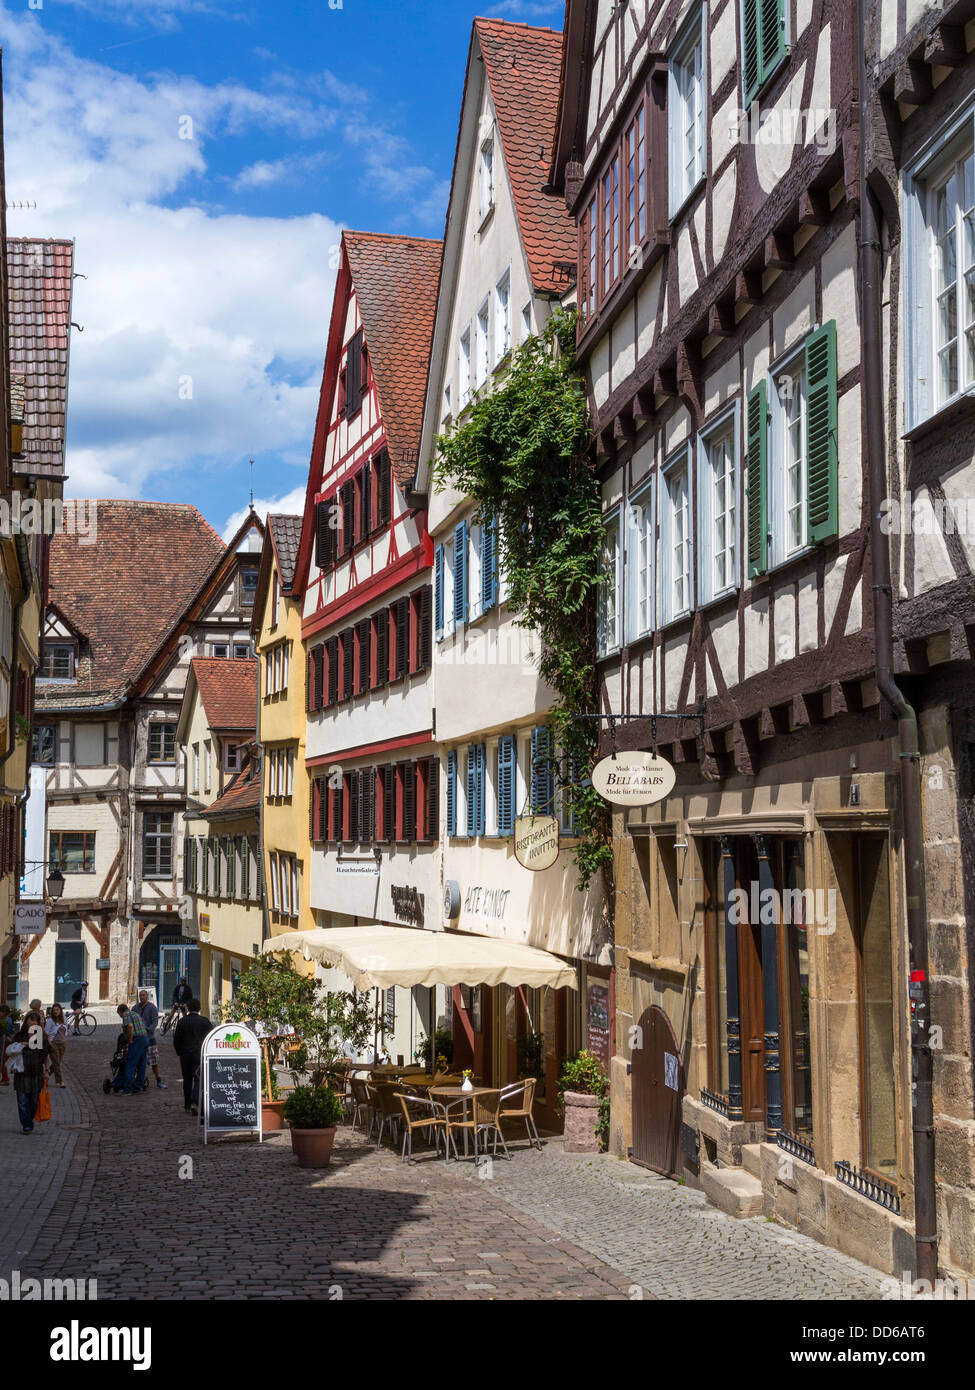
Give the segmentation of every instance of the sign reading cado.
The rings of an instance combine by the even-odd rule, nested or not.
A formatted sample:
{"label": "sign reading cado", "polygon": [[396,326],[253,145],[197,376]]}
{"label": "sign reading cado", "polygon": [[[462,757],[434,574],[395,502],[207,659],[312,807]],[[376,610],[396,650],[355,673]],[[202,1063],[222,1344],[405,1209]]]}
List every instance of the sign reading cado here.
{"label": "sign reading cado", "polygon": [[599,761],[592,772],[592,785],[603,798],[614,804],[624,806],[641,806],[655,803],[669,795],[675,785],[676,771],[672,764],[650,753],[636,752],[607,757]]}

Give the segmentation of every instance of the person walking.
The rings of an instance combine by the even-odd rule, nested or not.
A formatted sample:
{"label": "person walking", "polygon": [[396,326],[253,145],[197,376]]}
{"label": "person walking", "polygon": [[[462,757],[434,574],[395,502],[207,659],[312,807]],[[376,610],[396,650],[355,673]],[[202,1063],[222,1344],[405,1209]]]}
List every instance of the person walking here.
{"label": "person walking", "polygon": [[140,1094],[144,1086],[148,1048],[148,1036],[146,1028],[140,1015],[121,1003],[116,1010],[122,1021],[122,1031],[125,1037],[128,1050],[126,1056],[123,1084],[119,1093],[127,1095]]}
{"label": "person walking", "polygon": [[11,1070],[14,1075],[14,1085],[23,1134],[32,1133],[40,1094],[50,1069],[51,1047],[45,1032],[42,1015],[35,1010],[29,1010],[25,1016],[21,1028],[7,1047]]}
{"label": "person walking", "polygon": [[156,1038],[156,1030],[158,1023],[158,1007],[151,1001],[148,990],[141,990],[139,996],[139,1002],[135,1006],[133,1012],[138,1013],[144,1023],[148,1038],[147,1062],[155,1077],[157,1089],[167,1089],[166,1083],[161,1079],[158,1062],[158,1048]]}
{"label": "person walking", "polygon": [[0,1005],[0,1085],[9,1085],[10,1081],[6,1064],[6,1047],[12,1036],[17,1031],[12,1015],[10,1005]]}
{"label": "person walking", "polygon": [[197,1115],[199,1090],[198,1075],[203,1042],[213,1025],[209,1019],[200,1015],[201,1004],[199,999],[193,997],[189,1002],[189,1011],[186,1017],[180,1019],[174,1033],[173,1044],[179,1058],[183,1082],[184,1109]]}
{"label": "person walking", "polygon": [[51,1063],[57,1085],[62,1089],[65,1085],[62,1076],[61,1067],[66,1048],[67,1032],[67,1025],[61,1004],[55,1004],[50,1007],[45,1025],[45,1032],[51,1046]]}

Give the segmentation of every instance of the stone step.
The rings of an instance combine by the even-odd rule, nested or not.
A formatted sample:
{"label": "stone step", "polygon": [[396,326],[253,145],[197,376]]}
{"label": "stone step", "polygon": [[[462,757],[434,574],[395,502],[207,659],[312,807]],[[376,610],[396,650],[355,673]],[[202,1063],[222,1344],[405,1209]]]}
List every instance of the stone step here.
{"label": "stone step", "polygon": [[762,1184],[755,1176],[741,1168],[717,1168],[705,1165],[701,1172],[701,1185],[708,1201],[729,1215],[739,1218],[761,1215],[763,1210],[763,1195]]}
{"label": "stone step", "polygon": [[742,1145],[742,1166],[746,1172],[761,1180],[761,1145],[757,1144]]}

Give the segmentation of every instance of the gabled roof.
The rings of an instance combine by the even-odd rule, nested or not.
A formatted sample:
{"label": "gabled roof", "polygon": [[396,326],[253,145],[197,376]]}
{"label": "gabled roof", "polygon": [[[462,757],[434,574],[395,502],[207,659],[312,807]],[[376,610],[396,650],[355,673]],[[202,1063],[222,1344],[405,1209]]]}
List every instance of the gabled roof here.
{"label": "gabled roof", "polygon": [[343,239],[373,370],[394,473],[401,485],[407,485],[415,475],[442,251],[442,241],[402,236],[345,231]]}
{"label": "gabled roof", "polygon": [[256,658],[243,659],[202,657],[194,657],[190,663],[209,728],[217,731],[254,733],[256,729],[258,662]]}
{"label": "gabled roof", "polygon": [[258,759],[253,753],[239,772],[233,776],[222,795],[199,812],[201,818],[206,820],[229,819],[246,816],[252,813],[256,814],[259,808],[261,784]]}
{"label": "gabled roof", "polygon": [[99,500],[85,503],[94,522],[90,545],[68,532],[55,532],[50,539],[49,600],[70,625],[88,638],[89,648],[82,657],[75,682],[39,682],[36,693],[38,706],[68,708],[121,699],[166,638],[209,574],[225,556],[224,544],[193,505],[139,501]]}
{"label": "gabled roof", "polygon": [[23,382],[25,392],[23,442],[24,461],[14,463],[14,471],[63,478],[70,324],[72,292],[73,245],[71,241],[7,237],[10,371]]}
{"label": "gabled roof", "polygon": [[533,285],[537,291],[563,294],[571,282],[562,268],[577,261],[577,232],[562,196],[541,191],[548,182],[560,100],[563,33],[497,19],[476,18],[473,24],[485,65],[519,225]]}
{"label": "gabled roof", "polygon": [[301,537],[302,517],[294,515],[269,515],[267,519],[268,529],[275,556],[282,592],[290,594],[294,583],[296,560]]}

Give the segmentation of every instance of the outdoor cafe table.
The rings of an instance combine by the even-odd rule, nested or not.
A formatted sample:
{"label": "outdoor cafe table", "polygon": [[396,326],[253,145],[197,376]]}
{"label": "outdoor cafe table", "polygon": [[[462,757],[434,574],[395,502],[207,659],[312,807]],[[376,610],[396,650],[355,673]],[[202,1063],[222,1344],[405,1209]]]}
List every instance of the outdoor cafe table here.
{"label": "outdoor cafe table", "polygon": [[[440,1100],[447,1105],[460,1098],[463,1102],[463,1117],[466,1122],[468,1118],[468,1101],[479,1095],[498,1092],[501,1088],[488,1086],[474,1086],[469,1090],[464,1090],[460,1084],[451,1085],[432,1086],[429,1091],[429,1097]],[[464,1151],[465,1157],[469,1154],[468,1139],[468,1131],[464,1129]]]}

